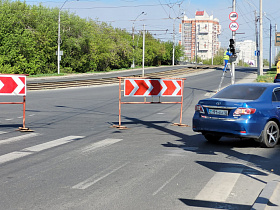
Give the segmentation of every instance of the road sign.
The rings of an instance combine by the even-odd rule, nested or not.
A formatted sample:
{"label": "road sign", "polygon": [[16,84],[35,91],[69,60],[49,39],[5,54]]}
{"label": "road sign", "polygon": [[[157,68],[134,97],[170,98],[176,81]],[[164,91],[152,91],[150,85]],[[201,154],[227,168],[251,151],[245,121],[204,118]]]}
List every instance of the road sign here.
{"label": "road sign", "polygon": [[229,15],[229,19],[234,22],[238,19],[238,15],[237,12],[231,12]]}
{"label": "road sign", "polygon": [[260,56],[260,51],[258,50],[255,51],[255,56]]}
{"label": "road sign", "polygon": [[237,22],[231,22],[229,25],[230,30],[233,31],[237,31],[239,27],[239,26]]}
{"label": "road sign", "polygon": [[0,75],[0,95],[26,95],[26,76],[24,75]]}
{"label": "road sign", "polygon": [[276,32],[275,35],[275,46],[280,46],[280,32]]}
{"label": "road sign", "polygon": [[124,82],[124,96],[175,96],[182,96],[182,80],[178,79],[125,79]]}

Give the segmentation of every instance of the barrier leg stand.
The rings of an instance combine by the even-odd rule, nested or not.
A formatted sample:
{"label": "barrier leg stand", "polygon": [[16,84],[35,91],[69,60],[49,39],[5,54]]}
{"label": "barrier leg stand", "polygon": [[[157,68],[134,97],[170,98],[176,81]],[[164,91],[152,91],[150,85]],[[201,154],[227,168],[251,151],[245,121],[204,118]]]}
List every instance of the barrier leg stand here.
{"label": "barrier leg stand", "polygon": [[30,129],[25,127],[25,117],[26,103],[26,96],[23,96],[23,127],[19,127],[18,131],[25,132],[32,132],[35,130],[30,130]]}
{"label": "barrier leg stand", "polygon": [[122,129],[127,129],[127,127],[125,126],[121,126],[121,78],[119,78],[119,125],[114,125],[111,127],[115,128]]}
{"label": "barrier leg stand", "polygon": [[181,102],[180,117],[180,123],[174,123],[171,125],[185,127],[190,127],[190,126],[186,124],[182,124],[182,118],[183,104],[183,97],[184,83],[184,79],[182,82],[182,93]]}

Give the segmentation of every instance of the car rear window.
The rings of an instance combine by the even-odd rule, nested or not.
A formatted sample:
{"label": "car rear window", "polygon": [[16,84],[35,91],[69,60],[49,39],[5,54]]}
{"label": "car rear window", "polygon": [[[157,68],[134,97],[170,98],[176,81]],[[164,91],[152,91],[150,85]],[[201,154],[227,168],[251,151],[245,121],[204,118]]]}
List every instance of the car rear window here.
{"label": "car rear window", "polygon": [[251,86],[247,85],[249,86],[241,85],[243,86],[237,85],[231,85],[224,89],[219,92],[213,96],[211,97],[213,98],[217,98],[234,99],[251,100],[255,100],[259,98],[262,94],[266,88],[267,87]]}

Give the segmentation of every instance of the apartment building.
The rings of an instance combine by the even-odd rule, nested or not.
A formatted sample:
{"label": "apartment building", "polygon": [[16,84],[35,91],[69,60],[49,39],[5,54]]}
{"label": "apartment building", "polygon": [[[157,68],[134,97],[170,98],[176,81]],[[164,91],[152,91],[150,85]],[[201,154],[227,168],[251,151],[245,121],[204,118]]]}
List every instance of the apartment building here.
{"label": "apartment building", "polygon": [[244,63],[246,63],[253,67],[256,67],[257,65],[257,60],[256,62],[257,57],[255,56],[256,46],[256,42],[251,40],[246,40],[242,42],[236,42],[236,49],[239,50],[237,62],[241,61],[240,60]]}
{"label": "apartment building", "polygon": [[221,45],[218,38],[221,32],[221,27],[218,19],[213,17],[213,15],[209,16],[205,11],[196,11],[195,18],[188,18],[185,14],[179,27],[179,31],[181,34],[181,39],[180,44],[183,46],[184,50],[185,57],[188,61],[195,60],[196,56],[200,57],[203,60],[209,59],[213,57],[218,51]]}

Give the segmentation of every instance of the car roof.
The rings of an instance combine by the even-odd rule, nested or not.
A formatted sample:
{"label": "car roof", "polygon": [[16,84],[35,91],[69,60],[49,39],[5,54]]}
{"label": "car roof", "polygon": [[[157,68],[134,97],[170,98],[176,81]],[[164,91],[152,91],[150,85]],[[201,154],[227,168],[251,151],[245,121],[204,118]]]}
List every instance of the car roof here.
{"label": "car roof", "polygon": [[257,83],[243,83],[235,84],[233,85],[240,86],[246,86],[248,85],[253,86],[268,87],[276,87],[280,86],[280,84],[274,83],[265,83],[259,82],[261,83],[255,82]]}
{"label": "car roof", "polygon": [[255,82],[257,83],[244,83],[234,84],[234,86],[246,86],[251,85],[249,86],[263,87],[275,89],[274,88],[280,87],[280,83],[263,83],[259,82],[261,83]]}

